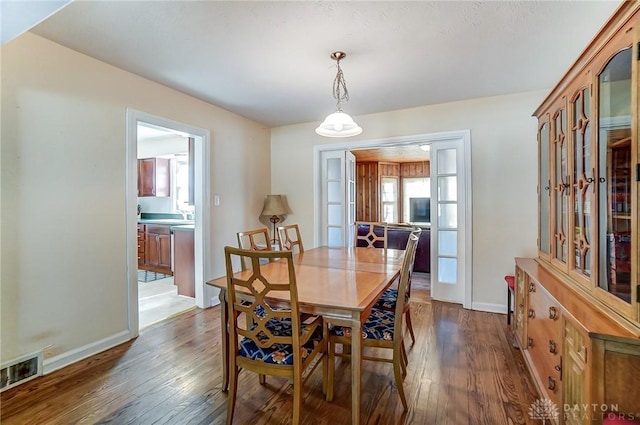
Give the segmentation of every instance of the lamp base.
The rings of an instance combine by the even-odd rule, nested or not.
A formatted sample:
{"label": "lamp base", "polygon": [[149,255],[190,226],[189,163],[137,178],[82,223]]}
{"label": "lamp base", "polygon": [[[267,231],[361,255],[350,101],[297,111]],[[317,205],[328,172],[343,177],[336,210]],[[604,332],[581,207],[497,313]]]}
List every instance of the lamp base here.
{"label": "lamp base", "polygon": [[271,242],[272,246],[276,244],[277,243],[276,230],[276,225],[279,221],[280,223],[280,217],[276,215],[274,215],[270,217],[270,221],[273,225],[273,229]]}

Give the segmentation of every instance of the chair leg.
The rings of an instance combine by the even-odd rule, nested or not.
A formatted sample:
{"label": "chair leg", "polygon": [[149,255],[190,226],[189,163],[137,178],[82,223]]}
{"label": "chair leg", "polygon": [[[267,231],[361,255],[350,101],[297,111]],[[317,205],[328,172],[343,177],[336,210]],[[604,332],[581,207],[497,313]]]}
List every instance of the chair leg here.
{"label": "chair leg", "polygon": [[229,381],[228,399],[227,418],[226,424],[231,425],[233,421],[234,411],[237,391],[238,375],[239,371],[235,364],[234,360],[234,364],[230,366],[228,375]]}
{"label": "chair leg", "polygon": [[293,416],[292,425],[298,425],[300,422],[301,409],[302,401],[302,380],[301,373],[296,373],[293,377]]}
{"label": "chair leg", "polygon": [[402,369],[402,378],[406,377],[406,370],[408,363],[408,359],[405,346],[403,341],[401,345],[401,357],[402,363],[401,361]]}
{"label": "chair leg", "polygon": [[266,383],[266,375],[262,374],[259,374],[259,384],[261,385],[265,385]]}
{"label": "chair leg", "polygon": [[407,309],[406,311],[405,318],[407,326],[408,329],[411,337],[412,343],[412,347],[415,343],[415,336],[414,331],[412,325],[410,310],[411,309]]}
{"label": "chair leg", "polygon": [[403,386],[403,379],[402,370],[401,359],[394,359],[393,364],[395,379],[398,392],[405,412],[408,410],[408,406]]}
{"label": "chair leg", "polygon": [[508,287],[507,289],[507,325],[510,326],[511,324],[511,291]]}
{"label": "chair leg", "polygon": [[327,377],[326,400],[330,402],[333,400],[333,392],[335,369],[335,344],[330,341],[329,340],[327,350]]}

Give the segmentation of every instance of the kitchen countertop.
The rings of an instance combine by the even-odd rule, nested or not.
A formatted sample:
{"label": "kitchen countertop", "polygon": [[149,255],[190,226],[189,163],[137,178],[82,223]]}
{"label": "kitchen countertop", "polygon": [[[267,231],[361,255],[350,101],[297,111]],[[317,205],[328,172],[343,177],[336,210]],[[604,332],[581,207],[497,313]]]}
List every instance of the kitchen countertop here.
{"label": "kitchen countertop", "polygon": [[138,224],[155,224],[175,226],[189,225],[193,226],[195,224],[194,220],[174,219],[138,219]]}
{"label": "kitchen countertop", "polygon": [[179,230],[180,231],[194,231],[195,227],[194,223],[189,225],[179,225],[171,226],[171,231]]}

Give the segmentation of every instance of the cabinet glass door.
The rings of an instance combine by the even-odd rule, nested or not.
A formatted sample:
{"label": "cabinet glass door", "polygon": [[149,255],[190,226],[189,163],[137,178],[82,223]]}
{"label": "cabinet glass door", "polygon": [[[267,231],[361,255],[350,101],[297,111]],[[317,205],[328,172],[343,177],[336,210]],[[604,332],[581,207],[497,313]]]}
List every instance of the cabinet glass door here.
{"label": "cabinet glass door", "polygon": [[561,109],[556,112],[553,118],[555,161],[554,198],[555,212],[554,216],[555,220],[554,233],[555,242],[554,253],[555,259],[565,264],[567,263],[568,252],[567,245],[568,223],[568,202],[569,186],[568,151],[565,138],[566,130],[566,113],[565,109]]}
{"label": "cabinet glass door", "polygon": [[549,163],[550,159],[549,154],[550,147],[549,128],[549,123],[545,122],[540,128],[538,137],[539,143],[539,153],[540,157],[539,164],[539,181],[538,188],[540,206],[539,215],[539,250],[547,260],[550,253],[550,183]]}
{"label": "cabinet glass door", "polygon": [[629,46],[613,56],[598,76],[598,86],[599,102],[598,106],[599,128],[598,138],[599,208],[600,213],[599,222],[599,273],[598,286],[627,303],[631,303],[631,248],[635,243],[633,239],[638,236],[631,233],[631,164],[632,62],[632,50]]}
{"label": "cabinet glass door", "polygon": [[579,276],[590,277],[592,268],[591,249],[592,210],[591,205],[594,192],[594,172],[591,157],[590,89],[584,88],[577,93],[572,102],[572,145],[573,149],[572,198],[574,203],[573,222],[574,229],[572,241],[572,248],[574,255],[572,267]]}

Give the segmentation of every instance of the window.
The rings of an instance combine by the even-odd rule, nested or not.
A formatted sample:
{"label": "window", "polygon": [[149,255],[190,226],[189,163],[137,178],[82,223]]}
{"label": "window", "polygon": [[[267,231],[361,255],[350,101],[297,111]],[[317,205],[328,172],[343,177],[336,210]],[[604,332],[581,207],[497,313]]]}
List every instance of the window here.
{"label": "window", "polygon": [[383,222],[390,223],[398,223],[398,177],[382,177],[381,182],[381,218]]}
{"label": "window", "polygon": [[193,215],[194,211],[194,206],[189,204],[189,166],[188,157],[184,155],[176,155],[175,162],[175,188],[174,195],[175,204],[174,206],[175,210],[187,215]]}
{"label": "window", "polygon": [[403,178],[403,222],[410,223],[410,198],[430,198],[430,178],[420,177],[418,178]]}

